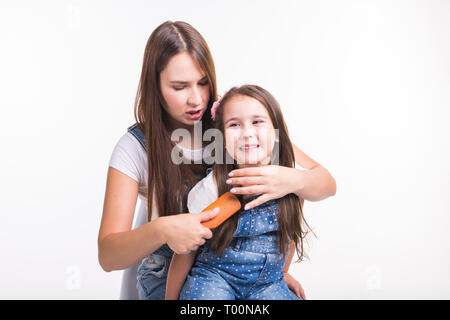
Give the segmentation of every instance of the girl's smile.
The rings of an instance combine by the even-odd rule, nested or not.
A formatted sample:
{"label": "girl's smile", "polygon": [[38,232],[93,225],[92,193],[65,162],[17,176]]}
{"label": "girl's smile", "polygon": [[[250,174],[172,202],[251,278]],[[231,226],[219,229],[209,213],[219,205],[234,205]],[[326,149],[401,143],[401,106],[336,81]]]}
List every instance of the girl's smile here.
{"label": "girl's smile", "polygon": [[246,144],[248,145],[242,146],[241,145],[240,150],[245,151],[251,150],[254,149],[259,148],[259,144],[250,145]]}

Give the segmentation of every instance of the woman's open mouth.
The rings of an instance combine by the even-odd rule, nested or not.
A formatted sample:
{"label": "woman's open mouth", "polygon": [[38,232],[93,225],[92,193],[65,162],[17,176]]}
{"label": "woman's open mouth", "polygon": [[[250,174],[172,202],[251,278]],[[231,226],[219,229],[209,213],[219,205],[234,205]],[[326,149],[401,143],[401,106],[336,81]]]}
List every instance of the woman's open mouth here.
{"label": "woman's open mouth", "polygon": [[196,111],[190,111],[186,113],[189,119],[194,120],[196,120],[200,118],[202,114],[202,109],[200,109]]}

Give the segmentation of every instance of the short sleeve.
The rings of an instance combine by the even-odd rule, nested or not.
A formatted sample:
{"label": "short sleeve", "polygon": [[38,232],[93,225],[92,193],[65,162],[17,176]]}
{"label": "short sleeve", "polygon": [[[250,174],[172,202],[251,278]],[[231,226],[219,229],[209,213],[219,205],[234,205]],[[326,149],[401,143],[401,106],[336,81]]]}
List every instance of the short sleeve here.
{"label": "short sleeve", "polygon": [[113,151],[109,162],[109,166],[118,170],[125,174],[139,183],[142,181],[143,176],[142,176],[144,159],[143,158],[143,152],[145,155],[145,152],[136,139],[127,132],[125,135],[120,138]]}
{"label": "short sleeve", "polygon": [[304,170],[309,170],[296,163],[295,164],[295,168],[297,169]]}
{"label": "short sleeve", "polygon": [[196,184],[191,190],[188,195],[187,203],[188,209],[190,213],[197,213],[201,212],[209,205],[213,202],[218,199],[217,185],[215,181],[213,171],[211,171],[208,175]]}

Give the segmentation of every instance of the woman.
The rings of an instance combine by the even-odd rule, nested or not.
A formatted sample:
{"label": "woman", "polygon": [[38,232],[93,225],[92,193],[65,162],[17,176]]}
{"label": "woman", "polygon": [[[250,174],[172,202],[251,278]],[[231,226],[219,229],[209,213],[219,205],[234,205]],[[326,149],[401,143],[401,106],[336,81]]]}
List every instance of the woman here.
{"label": "woman", "polygon": [[[136,278],[136,266],[139,262],[152,265],[152,275],[142,274],[138,276],[153,276],[155,285],[150,292],[138,292],[150,299],[163,299],[168,267],[172,253],[185,254],[196,249],[212,236],[212,232],[200,223],[214,217],[217,213],[197,214],[179,214],[187,211],[186,200],[189,190],[206,175],[208,167],[202,159],[202,135],[194,134],[195,124],[201,123],[201,129],[205,131],[211,128],[211,107],[217,96],[217,90],[214,63],[206,42],[192,26],[183,22],[165,22],[156,29],[149,38],[145,51],[142,71],[135,104],[136,123],[119,141],[112,154],[107,179],[103,213],[98,239],[99,263],[105,271],[129,269],[123,276]],[[275,176],[271,166],[233,170],[230,184],[241,185],[235,189],[236,194],[262,194],[248,205],[253,207],[293,192],[302,200],[317,201],[335,194],[336,184],[329,172],[293,145],[297,165],[307,170],[284,167],[279,167]],[[142,223],[137,221],[136,228],[132,229],[135,208],[138,195],[146,204],[147,219]],[[171,133],[178,129],[185,129],[195,138],[190,141],[171,141]],[[173,147],[179,148],[185,158],[193,160],[196,164],[184,163],[176,164],[171,161]],[[305,298],[300,284],[286,273],[285,278],[289,288]],[[136,298],[136,295],[122,294],[122,298]]]}

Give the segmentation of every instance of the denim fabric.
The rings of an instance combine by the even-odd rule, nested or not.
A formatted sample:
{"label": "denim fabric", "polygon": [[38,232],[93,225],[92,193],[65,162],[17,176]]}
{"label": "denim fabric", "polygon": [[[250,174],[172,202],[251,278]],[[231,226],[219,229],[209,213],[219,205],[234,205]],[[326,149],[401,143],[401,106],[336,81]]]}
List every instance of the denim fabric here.
{"label": "denim fabric", "polygon": [[127,131],[133,135],[138,141],[144,149],[145,150],[146,148],[145,135],[140,129],[137,125],[137,123],[136,123],[129,127],[128,127]]}
{"label": "denim fabric", "polygon": [[157,250],[142,260],[137,271],[137,286],[139,299],[144,300],[165,300],[165,292],[167,275],[173,253],[166,243]]}
{"label": "denim fabric", "polygon": [[[263,234],[277,231],[278,227],[278,208],[276,200],[271,200],[259,206],[246,211],[242,211],[238,220],[237,228],[235,232],[234,237],[252,237]],[[256,198],[255,196],[250,199]]]}
{"label": "denim fabric", "polygon": [[299,299],[294,293],[289,290],[284,280],[282,271],[285,261],[284,257],[279,251],[276,231],[278,227],[277,217],[278,209],[276,201],[272,200],[252,209],[241,212],[232,244],[226,250],[221,258],[212,251],[208,244],[201,247],[180,294],[180,300],[202,300],[206,299],[229,300],[295,300]]}

